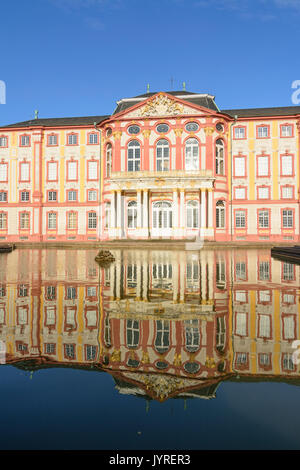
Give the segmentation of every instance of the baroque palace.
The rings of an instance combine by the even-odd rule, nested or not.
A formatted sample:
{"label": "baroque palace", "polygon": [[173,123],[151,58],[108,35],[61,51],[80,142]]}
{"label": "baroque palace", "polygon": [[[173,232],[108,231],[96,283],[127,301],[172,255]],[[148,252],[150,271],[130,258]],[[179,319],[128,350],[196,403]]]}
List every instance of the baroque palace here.
{"label": "baroque palace", "polygon": [[119,392],[162,401],[171,398],[213,398],[220,383],[226,380],[243,382],[280,381],[300,387],[299,353],[292,344],[300,335],[300,305],[298,301],[300,267],[272,259],[269,250],[255,249],[215,250],[207,249],[196,252],[173,250],[112,250],[117,261],[106,268],[99,267],[94,260],[96,250],[49,250],[28,248],[17,250],[0,258],[0,364],[9,364],[28,371],[60,366],[105,372],[111,375]]}
{"label": "baroque palace", "polygon": [[210,241],[299,241],[299,186],[300,106],[273,108],[219,110],[212,95],[184,91],[149,93],[135,97],[121,99],[112,115],[65,118],[36,119],[0,127],[0,240],[33,242],[46,241],[91,241],[117,239],[200,239]]}

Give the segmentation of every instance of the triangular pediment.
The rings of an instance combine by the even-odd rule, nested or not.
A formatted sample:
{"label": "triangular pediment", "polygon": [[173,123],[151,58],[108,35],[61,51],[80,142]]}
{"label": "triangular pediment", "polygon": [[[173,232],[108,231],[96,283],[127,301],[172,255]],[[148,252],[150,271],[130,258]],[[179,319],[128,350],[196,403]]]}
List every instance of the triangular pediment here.
{"label": "triangular pediment", "polygon": [[185,115],[193,115],[197,114],[199,115],[216,114],[211,110],[185,102],[184,99],[180,99],[167,94],[168,93],[161,92],[138,103],[133,103],[133,106],[119,114],[120,117],[133,119],[138,118],[158,118]]}

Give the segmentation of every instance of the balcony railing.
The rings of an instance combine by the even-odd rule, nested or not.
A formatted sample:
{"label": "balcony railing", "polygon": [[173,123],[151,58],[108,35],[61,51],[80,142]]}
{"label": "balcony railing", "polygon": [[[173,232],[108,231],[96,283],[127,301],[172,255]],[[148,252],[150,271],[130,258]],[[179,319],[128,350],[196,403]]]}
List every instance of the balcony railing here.
{"label": "balcony railing", "polygon": [[162,179],[171,178],[212,178],[213,176],[212,170],[204,169],[200,170],[180,170],[158,171],[120,171],[111,173],[111,179],[130,179],[153,178],[158,178]]}

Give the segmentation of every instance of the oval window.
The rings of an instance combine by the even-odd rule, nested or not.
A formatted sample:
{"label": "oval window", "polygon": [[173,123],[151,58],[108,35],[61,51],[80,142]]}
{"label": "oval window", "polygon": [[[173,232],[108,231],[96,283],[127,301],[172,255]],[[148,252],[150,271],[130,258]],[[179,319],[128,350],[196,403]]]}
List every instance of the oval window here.
{"label": "oval window", "polygon": [[112,133],[112,129],[110,128],[108,128],[106,132],[106,136],[108,137],[111,136]]}
{"label": "oval window", "polygon": [[165,133],[168,132],[169,128],[170,127],[166,124],[159,124],[156,129],[157,131],[157,132],[161,133]]}
{"label": "oval window", "polygon": [[132,125],[128,127],[128,133],[130,134],[134,134],[134,135],[139,133],[140,131],[140,127],[136,125]]}
{"label": "oval window", "polygon": [[199,129],[199,125],[198,124],[194,122],[191,122],[186,124],[185,128],[187,132],[195,132]]}
{"label": "oval window", "polygon": [[221,123],[217,123],[216,126],[216,130],[220,132],[223,132],[224,131],[224,127]]}

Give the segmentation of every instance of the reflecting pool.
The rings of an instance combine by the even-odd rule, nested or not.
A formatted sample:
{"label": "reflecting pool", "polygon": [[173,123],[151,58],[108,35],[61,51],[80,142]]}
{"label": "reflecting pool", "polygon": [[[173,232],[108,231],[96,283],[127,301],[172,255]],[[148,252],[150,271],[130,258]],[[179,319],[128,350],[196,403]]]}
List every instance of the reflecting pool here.
{"label": "reflecting pool", "polygon": [[299,266],[272,259],[270,250],[252,249],[183,251],[114,249],[115,262],[103,269],[94,260],[98,250],[17,249],[11,253],[0,255],[0,408],[1,418],[0,449],[300,449],[300,380],[296,339],[300,339]]}

